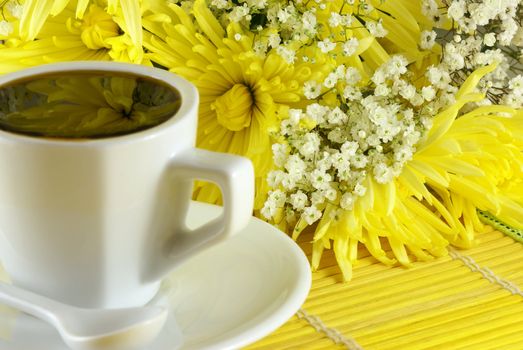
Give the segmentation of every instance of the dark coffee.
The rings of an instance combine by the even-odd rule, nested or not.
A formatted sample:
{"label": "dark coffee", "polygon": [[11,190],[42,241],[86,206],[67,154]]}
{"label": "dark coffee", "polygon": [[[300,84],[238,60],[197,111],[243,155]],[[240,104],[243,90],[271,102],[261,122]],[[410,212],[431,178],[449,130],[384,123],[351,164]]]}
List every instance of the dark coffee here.
{"label": "dark coffee", "polygon": [[161,82],[137,75],[96,71],[98,72],[65,72],[57,74],[42,75],[11,82],[0,87],[0,129],[16,133],[34,136],[57,138],[100,138],[127,134],[153,127],[172,117],[180,107],[181,99],[178,91]]}

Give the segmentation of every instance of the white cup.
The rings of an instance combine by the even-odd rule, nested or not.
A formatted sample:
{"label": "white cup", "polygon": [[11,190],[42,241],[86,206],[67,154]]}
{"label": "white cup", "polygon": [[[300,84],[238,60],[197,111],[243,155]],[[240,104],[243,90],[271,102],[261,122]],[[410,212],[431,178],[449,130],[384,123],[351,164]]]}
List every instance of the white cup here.
{"label": "white cup", "polygon": [[[166,121],[149,129],[120,136],[78,141],[27,136],[0,130],[0,259],[15,285],[76,306],[112,308],[136,306],[147,303],[158,291],[161,279],[178,264],[202,250],[224,240],[244,228],[252,214],[254,183],[252,164],[247,158],[195,149],[198,103],[198,93],[194,86],[185,80],[167,71],[143,66],[111,62],[84,61],[44,65],[0,76],[0,87],[15,81],[57,73],[91,71],[124,73],[159,81],[177,90],[181,97],[181,106],[175,115]],[[194,178],[218,183],[224,199],[224,209],[221,217],[193,231],[184,226]]]}

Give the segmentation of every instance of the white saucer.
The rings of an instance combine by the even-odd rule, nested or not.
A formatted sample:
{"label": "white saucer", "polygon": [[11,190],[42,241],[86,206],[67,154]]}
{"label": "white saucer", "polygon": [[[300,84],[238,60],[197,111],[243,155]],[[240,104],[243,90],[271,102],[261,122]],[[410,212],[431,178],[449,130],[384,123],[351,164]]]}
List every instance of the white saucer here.
{"label": "white saucer", "polygon": [[[253,217],[247,228],[231,239],[195,257],[170,274],[164,281],[156,302],[169,304],[170,316],[159,338],[148,350],[203,349],[238,349],[267,335],[284,323],[299,309],[308,294],[311,283],[311,275],[308,261],[301,250],[289,237],[265,222]],[[0,350],[67,350],[55,329],[39,320],[0,305]],[[221,208],[193,201],[188,219],[189,226],[195,227],[219,215]]]}

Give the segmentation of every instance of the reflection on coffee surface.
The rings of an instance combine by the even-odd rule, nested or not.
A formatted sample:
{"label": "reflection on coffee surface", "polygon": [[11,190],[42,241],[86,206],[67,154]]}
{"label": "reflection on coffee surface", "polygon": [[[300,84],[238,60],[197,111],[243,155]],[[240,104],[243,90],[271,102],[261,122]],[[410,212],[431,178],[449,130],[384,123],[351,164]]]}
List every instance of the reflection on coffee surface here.
{"label": "reflection on coffee surface", "polygon": [[35,136],[62,138],[97,138],[128,134],[155,126],[172,117],[180,107],[181,100],[179,94],[176,90],[154,80],[128,74],[101,72],[66,72],[56,75],[38,76],[0,86],[0,129],[12,132]]}

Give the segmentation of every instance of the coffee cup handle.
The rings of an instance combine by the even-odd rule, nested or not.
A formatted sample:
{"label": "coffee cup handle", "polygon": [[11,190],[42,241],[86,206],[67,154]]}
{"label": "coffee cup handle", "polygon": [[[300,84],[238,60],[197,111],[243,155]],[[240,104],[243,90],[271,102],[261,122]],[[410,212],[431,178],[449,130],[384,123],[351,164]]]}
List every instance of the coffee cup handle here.
{"label": "coffee cup handle", "polygon": [[[167,241],[167,259],[156,268],[157,277],[160,278],[188,258],[197,253],[228,238],[245,227],[252,216],[254,197],[254,172],[252,164],[247,158],[229,154],[208,151],[196,148],[192,148],[174,156],[170,164],[170,168],[177,191],[178,198],[174,198],[175,207],[174,211],[175,219],[179,226],[174,234]],[[194,230],[190,230],[185,224],[189,203],[187,196],[187,191],[191,191],[194,179],[210,181],[218,185],[221,189],[223,201],[223,213],[217,218]]]}

